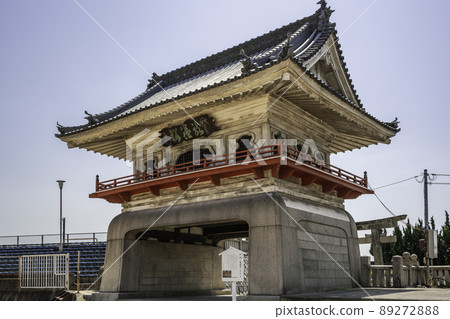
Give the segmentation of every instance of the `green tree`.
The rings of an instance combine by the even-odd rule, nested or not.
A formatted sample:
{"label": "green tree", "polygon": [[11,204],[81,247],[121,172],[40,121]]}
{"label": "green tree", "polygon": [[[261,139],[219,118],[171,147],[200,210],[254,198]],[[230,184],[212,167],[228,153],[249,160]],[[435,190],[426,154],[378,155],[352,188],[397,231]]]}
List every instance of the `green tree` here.
{"label": "green tree", "polygon": [[[419,240],[424,238],[425,233],[423,229],[423,222],[420,218],[418,221],[413,227],[411,227],[409,219],[407,221],[407,227],[395,227],[393,234],[396,238],[396,243],[390,243],[382,244],[383,256],[383,262],[386,264],[390,264],[394,255],[401,255],[405,252],[409,252],[418,256],[418,260],[422,263],[424,255],[424,252],[420,251],[419,246]],[[387,234],[385,228],[381,233],[385,235]],[[372,246],[369,251],[372,255]]]}
{"label": "green tree", "polygon": [[[395,236],[397,241],[394,243],[390,243],[382,244],[383,256],[383,260],[385,264],[390,264],[394,255],[401,255],[405,252],[409,252],[418,256],[418,260],[422,265],[426,253],[419,250],[419,240],[425,238],[424,224],[422,220],[419,218],[416,224],[411,228],[409,218],[406,227],[394,227],[393,236]],[[445,222],[438,233],[438,258],[434,260],[434,265],[450,265],[450,218],[449,213],[445,210]],[[432,216],[430,219],[431,229],[436,229],[435,219]],[[385,235],[387,234],[386,229],[384,229],[380,232]],[[369,252],[372,253],[372,246]]]}
{"label": "green tree", "polygon": [[440,231],[438,234],[438,258],[436,264],[441,265],[450,265],[450,224],[449,215],[447,211],[445,211],[445,222]]}

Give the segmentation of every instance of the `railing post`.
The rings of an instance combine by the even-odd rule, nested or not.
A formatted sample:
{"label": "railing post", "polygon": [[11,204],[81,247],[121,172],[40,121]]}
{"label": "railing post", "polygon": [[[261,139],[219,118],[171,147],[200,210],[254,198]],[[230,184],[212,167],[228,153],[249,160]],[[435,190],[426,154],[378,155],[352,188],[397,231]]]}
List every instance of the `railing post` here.
{"label": "railing post", "polygon": [[43,247],[44,243],[44,235],[41,235],[41,244]]}
{"label": "railing post", "polygon": [[19,279],[19,288],[18,286],[19,293],[21,291],[22,283],[23,265],[22,267],[22,256],[19,256],[19,268],[18,266],[19,273],[18,275]]}
{"label": "railing post", "polygon": [[20,236],[17,236],[17,245],[19,245],[19,244],[20,238],[19,240]]}
{"label": "railing post", "polygon": [[362,256],[360,257],[361,271],[361,285],[364,287],[370,287],[370,256]]}
{"label": "railing post", "polygon": [[363,181],[364,185],[363,186],[367,187],[368,185],[368,180],[367,171],[364,171],[364,176],[363,180],[365,181]]}
{"label": "railing post", "polygon": [[419,265],[420,265],[417,259],[418,259],[418,256],[416,254],[412,254],[411,257],[411,264],[412,280],[411,284],[414,286],[416,286],[418,285],[419,277]]}
{"label": "railing post", "polygon": [[99,191],[99,175],[96,175],[96,186],[95,187],[96,191]]}
{"label": "railing post", "polygon": [[394,256],[393,257],[393,284],[394,288],[402,288],[403,284],[402,280],[403,276],[403,257],[398,255]]}
{"label": "railing post", "polygon": [[409,286],[413,285],[411,283],[411,262],[410,256],[412,255],[408,252],[404,252],[402,255],[403,259],[403,265],[407,267],[407,275],[404,282],[404,285]]}
{"label": "railing post", "polygon": [[81,257],[80,259],[81,252],[79,251],[78,250],[77,266],[77,293],[79,293],[80,287],[80,261]]}
{"label": "railing post", "polygon": [[392,277],[391,272],[391,268],[387,270],[386,271],[386,278],[385,276],[386,286],[387,288],[391,288],[392,286],[391,279]]}
{"label": "railing post", "polygon": [[277,155],[281,156],[285,155],[283,144],[281,140],[280,140],[278,141],[277,142],[277,150],[278,148],[277,153],[278,153]]}
{"label": "railing post", "polygon": [[378,287],[379,282],[378,278],[379,274],[379,270],[375,268],[376,269],[372,269],[371,279],[372,281],[372,287]]}
{"label": "railing post", "polygon": [[95,241],[96,239],[95,233],[93,233],[93,243],[97,242]]}

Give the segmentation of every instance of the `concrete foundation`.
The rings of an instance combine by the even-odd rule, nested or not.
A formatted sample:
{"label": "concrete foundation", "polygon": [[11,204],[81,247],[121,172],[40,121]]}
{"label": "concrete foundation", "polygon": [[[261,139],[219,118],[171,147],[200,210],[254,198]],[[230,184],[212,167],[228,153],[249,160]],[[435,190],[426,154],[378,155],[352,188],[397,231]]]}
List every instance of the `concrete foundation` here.
{"label": "concrete foundation", "polygon": [[124,298],[135,298],[165,296],[221,293],[224,286],[221,280],[221,260],[218,254],[222,251],[221,247],[207,245],[160,242],[153,240],[136,240],[140,233],[152,225],[151,229],[164,229],[170,227],[217,225],[239,221],[248,224],[249,256],[249,295],[277,296],[351,287],[355,285],[352,279],[359,281],[359,250],[355,223],[348,213],[338,208],[289,197],[275,193],[247,196],[175,206],[169,209],[161,208],[121,214],[115,217],[109,226],[105,265],[100,292],[92,298],[99,300],[114,300]]}

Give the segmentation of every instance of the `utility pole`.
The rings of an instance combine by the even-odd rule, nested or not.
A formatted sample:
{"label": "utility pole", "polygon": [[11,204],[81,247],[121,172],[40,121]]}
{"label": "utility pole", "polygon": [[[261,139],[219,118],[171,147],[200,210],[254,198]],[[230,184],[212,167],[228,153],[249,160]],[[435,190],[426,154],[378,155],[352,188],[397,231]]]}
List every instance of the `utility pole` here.
{"label": "utility pole", "polygon": [[[428,174],[427,169],[424,169],[424,180],[423,178],[424,184],[424,213],[425,231],[425,235],[427,239],[428,239],[428,233],[429,228],[428,217]],[[429,240],[428,240],[426,242],[425,258],[426,256],[426,273],[427,283],[430,275],[429,262],[429,252],[428,254],[429,248],[428,246]]]}
{"label": "utility pole", "polygon": [[63,227],[62,208],[62,193],[63,185],[65,181],[63,180],[58,180],[57,182],[59,186],[60,192],[60,245],[59,250],[62,251],[63,251]]}

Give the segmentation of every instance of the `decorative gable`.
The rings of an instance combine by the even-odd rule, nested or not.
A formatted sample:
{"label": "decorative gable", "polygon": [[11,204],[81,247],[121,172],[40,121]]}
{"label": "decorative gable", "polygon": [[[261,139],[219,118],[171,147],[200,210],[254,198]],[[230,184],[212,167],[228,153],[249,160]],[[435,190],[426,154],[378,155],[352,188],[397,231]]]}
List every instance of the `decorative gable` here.
{"label": "decorative gable", "polygon": [[337,47],[339,44],[332,33],[328,39],[325,45],[318,51],[316,55],[305,63],[304,64],[307,69],[322,82],[338,93],[341,94],[356,105],[361,106],[350,80],[345,63]]}

